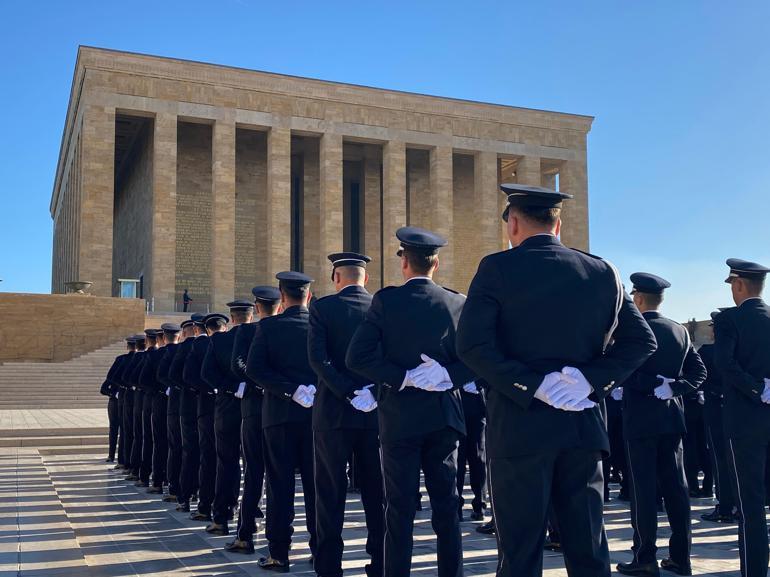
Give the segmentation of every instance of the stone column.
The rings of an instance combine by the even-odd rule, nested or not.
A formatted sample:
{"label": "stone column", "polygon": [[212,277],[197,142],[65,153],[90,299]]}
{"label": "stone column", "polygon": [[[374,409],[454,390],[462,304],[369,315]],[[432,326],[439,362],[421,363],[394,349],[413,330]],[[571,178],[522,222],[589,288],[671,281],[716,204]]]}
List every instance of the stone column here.
{"label": "stone column", "polygon": [[79,215],[75,215],[74,226],[79,218],[79,235],[74,248],[77,253],[77,278],[65,278],[64,281],[90,281],[94,283],[90,293],[99,296],[113,296],[113,275],[112,271],[113,243],[114,167],[115,127],[115,107],[85,104],[81,134],[81,149],[82,159],[80,180],[81,203]]}
{"label": "stone column", "polygon": [[150,294],[154,300],[155,311],[175,311],[176,273],[176,209],[177,163],[177,115],[168,113],[157,113],[154,124],[152,168],[153,172],[152,221],[152,236],[150,278]]}
{"label": "stone column", "polygon": [[453,168],[452,147],[438,146],[430,150],[430,194],[428,206],[429,210],[428,221],[430,223],[429,227],[432,231],[445,237],[450,242],[447,246],[441,249],[439,270],[436,276],[436,282],[451,288],[455,285],[454,270],[454,255],[456,239],[452,237],[453,225]]}
{"label": "stone column", "polygon": [[265,255],[260,272],[259,284],[276,284],[275,273],[290,269],[291,254],[291,129],[277,126],[272,128],[268,134],[267,170],[268,176],[265,204],[265,220],[263,229],[264,233],[260,237]]}
{"label": "stone column", "polygon": [[578,152],[578,159],[565,162],[561,167],[559,173],[559,185],[560,191],[573,195],[574,199],[563,202],[561,238],[564,245],[586,251],[589,249],[588,202],[586,153],[584,149]]}
{"label": "stone column", "polygon": [[399,259],[395,256],[398,249],[399,243],[395,236],[396,229],[406,225],[406,148],[405,143],[396,141],[388,141],[383,148],[383,153],[382,236],[383,240],[382,247],[382,277],[384,286],[402,284],[403,280],[401,273]]}
{"label": "stone column", "polygon": [[540,158],[538,157],[524,156],[519,159],[516,166],[516,175],[517,183],[536,186],[541,186],[541,179]]}
{"label": "stone column", "polygon": [[475,257],[474,262],[478,263],[484,256],[500,250],[500,244],[498,235],[500,218],[499,201],[502,196],[498,184],[498,158],[496,152],[477,152],[474,161],[474,214],[467,216],[475,221],[478,234],[477,240],[478,244],[467,247]]}
{"label": "stone column", "polygon": [[317,265],[314,288],[315,293],[321,296],[334,293],[334,287],[330,279],[330,266],[327,257],[330,253],[343,251],[343,141],[341,135],[326,133],[321,136],[319,156],[320,160],[319,202],[320,208],[318,215],[319,221],[319,261]]}
{"label": "stone column", "polygon": [[235,124],[233,116],[228,115],[224,118],[216,120],[213,130],[212,155],[212,234],[211,257],[211,303],[213,311],[224,311],[226,303],[234,298],[235,276]]}
{"label": "stone column", "polygon": [[369,286],[372,293],[382,287],[382,264],[383,260],[382,247],[382,219],[381,215],[382,205],[382,197],[380,153],[379,147],[372,145],[366,145],[364,151],[364,215],[363,219],[364,233],[364,245],[363,252],[372,257],[373,261],[368,269],[369,277]]}

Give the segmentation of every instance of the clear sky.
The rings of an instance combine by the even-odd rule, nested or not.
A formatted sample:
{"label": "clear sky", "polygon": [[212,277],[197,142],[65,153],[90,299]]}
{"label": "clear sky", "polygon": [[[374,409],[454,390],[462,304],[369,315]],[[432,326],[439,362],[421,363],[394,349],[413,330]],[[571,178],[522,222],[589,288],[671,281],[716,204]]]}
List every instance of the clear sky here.
{"label": "clear sky", "polygon": [[2,3],[0,110],[3,114],[0,142],[0,274],[2,291],[49,292],[52,230],[48,207],[78,44],[198,60],[310,77],[520,106],[596,116],[588,141],[591,251],[615,261],[624,278],[639,270],[658,273],[673,282],[664,310],[675,319],[704,318],[713,308],[730,304],[724,259],[733,256],[770,264],[767,198],[770,182],[770,46],[767,40],[770,4],[763,0],[738,2],[649,0],[642,2],[551,0],[505,1],[267,2],[252,0],[121,2],[33,2],[9,0]]}

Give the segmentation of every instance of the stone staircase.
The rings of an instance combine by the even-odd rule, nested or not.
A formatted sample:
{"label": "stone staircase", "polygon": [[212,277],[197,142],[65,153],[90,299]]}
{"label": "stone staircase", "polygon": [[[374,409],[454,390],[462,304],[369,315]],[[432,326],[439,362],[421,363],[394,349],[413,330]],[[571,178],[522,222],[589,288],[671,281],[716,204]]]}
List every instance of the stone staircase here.
{"label": "stone staircase", "polygon": [[115,357],[125,352],[125,343],[121,341],[67,361],[56,363],[15,362],[0,364],[0,409],[81,408],[106,408],[107,398],[99,394],[99,389]]}

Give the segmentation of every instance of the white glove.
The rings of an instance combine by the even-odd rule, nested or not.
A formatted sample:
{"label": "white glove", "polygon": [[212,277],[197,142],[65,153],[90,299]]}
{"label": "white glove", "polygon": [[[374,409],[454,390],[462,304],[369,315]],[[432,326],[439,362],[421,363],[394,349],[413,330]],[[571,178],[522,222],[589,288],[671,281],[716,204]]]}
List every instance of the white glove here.
{"label": "white glove", "polygon": [[654,389],[654,393],[657,398],[661,400],[671,400],[674,396],[673,391],[670,385],[671,382],[674,382],[674,379],[667,378],[661,375],[657,375],[657,378],[661,379],[663,383]]}
{"label": "white glove", "polygon": [[309,391],[308,387],[305,385],[299,385],[293,394],[292,399],[297,403],[304,408],[308,408],[312,407],[314,398],[314,392]]}
{"label": "white glove", "polygon": [[623,387],[617,387],[612,390],[610,394],[613,399],[617,401],[621,401],[623,397]]}
{"label": "white glove", "polygon": [[705,396],[703,391],[697,391],[697,401],[700,405],[704,405],[705,403]]}
{"label": "white glove", "polygon": [[165,394],[168,398],[170,396],[171,388],[172,387],[167,387],[166,392],[165,390]]}
{"label": "white glove", "polygon": [[362,389],[354,391],[355,397],[351,401],[352,406],[356,409],[363,412],[370,412],[377,408],[377,402],[374,398],[370,390],[373,385],[369,385]]}
{"label": "white glove", "polygon": [[765,403],[770,404],[770,379],[766,378],[764,380],[764,389],[761,395],[761,400]]}
{"label": "white glove", "polygon": [[447,370],[442,365],[425,354],[421,354],[421,358],[423,363],[411,371],[410,379],[413,386],[422,390],[440,392],[451,389],[453,385]]}
{"label": "white glove", "polygon": [[241,399],[243,398],[245,393],[246,383],[242,381],[239,385],[237,390],[234,395],[236,398]]}
{"label": "white glove", "polygon": [[115,395],[115,398],[118,399],[120,395],[120,391],[117,391]]}
{"label": "white glove", "polygon": [[463,390],[468,393],[472,394],[476,394],[476,395],[480,393],[474,381],[471,381],[463,385]]}
{"label": "white glove", "polygon": [[[534,396],[543,402],[555,408],[570,411],[581,411],[587,408],[594,408],[597,404],[586,398],[591,391],[590,386],[577,368],[573,370],[578,373],[585,383],[581,385],[577,378],[563,372],[553,372],[546,375]],[[579,397],[586,391],[585,397]],[[564,369],[573,369],[569,366]]]}

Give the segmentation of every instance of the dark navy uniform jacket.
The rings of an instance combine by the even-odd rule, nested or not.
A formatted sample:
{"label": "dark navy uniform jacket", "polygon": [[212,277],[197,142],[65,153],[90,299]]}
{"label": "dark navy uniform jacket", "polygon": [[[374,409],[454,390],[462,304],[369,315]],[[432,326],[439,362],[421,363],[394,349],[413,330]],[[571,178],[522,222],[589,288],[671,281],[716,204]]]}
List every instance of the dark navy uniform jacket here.
{"label": "dark navy uniform jacket", "polygon": [[142,388],[153,393],[165,391],[166,385],[157,379],[157,372],[160,360],[165,351],[164,348],[157,348],[149,351],[141,370],[138,383]]}
{"label": "dark navy uniform jacket", "polygon": [[698,353],[702,360],[707,372],[707,376],[701,387],[707,397],[711,397],[722,398],[723,394],[721,373],[716,368],[714,357],[716,347],[712,344],[704,344],[698,349]]}
{"label": "dark navy uniform jacket", "polygon": [[195,337],[192,336],[187,338],[178,345],[173,354],[168,371],[168,379],[174,383],[180,389],[189,388],[186,383],[183,377],[183,373],[186,362],[187,355],[191,350]]}
{"label": "dark navy uniform jacket", "polygon": [[117,379],[122,363],[129,357],[127,353],[117,356],[110,368],[106,377],[100,388],[100,394],[114,397],[117,392],[118,392],[120,384]]}
{"label": "dark navy uniform jacket", "polygon": [[[365,288],[357,285],[350,285],[338,292],[315,301],[310,310],[310,325],[308,341],[309,361],[318,378],[318,388],[314,402],[312,419],[313,429],[318,431],[345,428],[356,428],[377,429],[377,410],[366,413],[355,409],[350,403],[355,391],[369,384],[368,380],[349,370],[344,362],[349,344],[357,328],[363,321],[373,299]],[[372,393],[376,399],[377,391],[373,389]]]}
{"label": "dark navy uniform jacket", "polygon": [[215,405],[215,396],[211,388],[206,381],[202,378],[201,371],[203,360],[207,351],[209,338],[207,335],[201,335],[194,338],[191,346],[186,356],[183,371],[183,379],[187,388],[198,391],[198,403],[197,410],[198,416],[213,414]]}
{"label": "dark navy uniform jacket", "polygon": [[246,386],[241,403],[241,410],[242,418],[261,417],[263,397],[263,389],[246,374],[246,365],[250,348],[256,331],[256,323],[240,324],[234,338],[231,362],[231,372],[239,378],[239,382],[245,382]]}
{"label": "dark navy uniform jacket", "polygon": [[168,397],[168,415],[179,415],[179,410],[181,390],[176,383],[170,376],[171,365],[175,356],[176,350],[181,345],[178,343],[169,343],[163,348],[164,352],[159,361],[156,375],[159,382],[163,383],[167,389],[170,389]]}
{"label": "dark navy uniform jacket", "polygon": [[235,326],[228,331],[215,333],[208,339],[208,347],[201,368],[201,376],[208,384],[211,389],[217,389],[218,392],[230,395],[234,394],[237,390],[241,381],[239,377],[231,371],[233,344],[239,326]]}
{"label": "dark navy uniform jacket", "polygon": [[[436,284],[430,279],[416,278],[400,286],[383,288],[375,294],[365,319],[352,338],[346,357],[347,366],[370,382],[381,385],[378,397],[379,428],[381,441],[386,443],[434,432],[450,426],[464,436],[466,431],[459,389],[465,384],[475,379],[475,374],[458,358],[455,348],[456,329],[465,300],[464,296]],[[425,391],[410,386],[400,390],[407,371],[422,364],[421,354],[427,355],[446,368],[454,387],[445,392]]]}
{"label": "dark navy uniform jacket", "polygon": [[715,337],[715,363],[723,378],[724,398],[723,418],[726,435],[731,438],[752,437],[761,440],[770,440],[770,405],[761,402],[761,395],[764,389],[764,378],[770,378],[770,308],[760,298],[745,300],[740,306],[723,311],[714,321]]}
{"label": "dark navy uniform jacket", "polygon": [[245,373],[264,390],[262,421],[263,428],[290,423],[303,422],[311,422],[311,408],[304,408],[293,400],[292,396],[299,385],[316,385],[317,377],[310,366],[307,356],[307,340],[309,324],[309,312],[307,308],[299,306],[291,306],[279,315],[262,319],[255,325],[256,329],[249,352]]}
{"label": "dark navy uniform jacket", "polygon": [[[655,335],[658,346],[657,351],[623,383],[623,411],[624,435],[626,439],[635,439],[666,434],[684,434],[686,430],[684,415],[683,396],[696,390],[706,378],[707,374],[704,364],[692,344],[685,327],[655,311],[648,311],[642,314]],[[675,396],[669,400],[659,400],[654,393],[654,389],[663,383],[656,375],[676,379],[670,385]]]}
{"label": "dark navy uniform jacket", "polygon": [[[489,390],[487,398],[487,449],[489,458],[507,458],[544,451],[577,448],[608,452],[609,447],[605,424],[599,407],[578,412],[558,410],[533,397],[546,374],[571,366],[580,369],[594,389],[590,399],[600,401],[646,359],[655,349],[655,338],[629,296],[625,294],[613,267],[604,260],[564,246],[553,235],[535,235],[516,248],[487,256],[481,262],[472,283],[458,330],[458,351],[462,359],[487,382]],[[613,336],[616,345],[605,353],[605,348],[618,312]]]}

